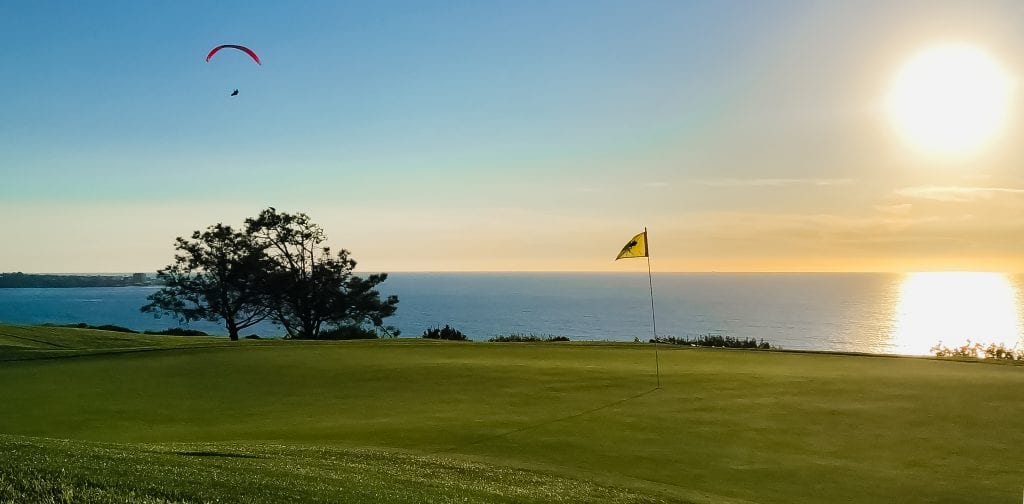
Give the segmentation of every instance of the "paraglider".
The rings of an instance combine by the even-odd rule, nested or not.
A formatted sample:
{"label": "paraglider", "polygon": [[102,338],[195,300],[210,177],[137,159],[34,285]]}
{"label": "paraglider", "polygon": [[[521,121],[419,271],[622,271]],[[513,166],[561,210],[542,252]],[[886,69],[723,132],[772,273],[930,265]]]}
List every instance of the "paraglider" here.
{"label": "paraglider", "polygon": [[209,62],[214,55],[222,49],[227,48],[231,48],[239,50],[245,53],[251,57],[257,64],[261,65],[261,60],[255,52],[248,48],[244,46],[238,45],[227,44],[223,45],[220,45],[212,49],[208,54],[205,61]]}
{"label": "paraglider", "polygon": [[[206,57],[206,62],[210,62],[211,58],[221,50],[227,48],[236,49],[243,52],[253,59],[258,65],[262,65],[260,58],[254,51],[245,46],[229,44],[225,44],[214,47]],[[235,89],[229,96],[233,97],[239,95],[239,90]]]}

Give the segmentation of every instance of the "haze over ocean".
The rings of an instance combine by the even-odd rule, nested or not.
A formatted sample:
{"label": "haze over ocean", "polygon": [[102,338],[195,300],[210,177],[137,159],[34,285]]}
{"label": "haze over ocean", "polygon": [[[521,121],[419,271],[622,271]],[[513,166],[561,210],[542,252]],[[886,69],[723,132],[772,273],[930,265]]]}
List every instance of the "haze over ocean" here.
{"label": "haze over ocean", "polygon": [[[1024,276],[987,273],[839,274],[813,273],[655,273],[654,282],[658,332],[661,336],[692,337],[707,333],[764,340],[787,349],[923,354],[940,340],[950,346],[966,340],[1024,346]],[[398,314],[387,322],[400,328],[404,337],[418,337],[425,328],[449,323],[477,341],[501,334],[528,333],[567,336],[574,340],[648,340],[651,336],[650,302],[646,275],[624,273],[393,273],[383,285],[382,294],[397,294],[400,298]],[[68,289],[0,289],[0,322],[18,324],[61,323],[118,324],[138,330],[157,330],[177,325],[171,317],[156,319],[137,310],[156,287]],[[242,334],[277,335],[283,332],[266,322]],[[221,325],[199,321],[188,326],[216,334],[226,333]]]}

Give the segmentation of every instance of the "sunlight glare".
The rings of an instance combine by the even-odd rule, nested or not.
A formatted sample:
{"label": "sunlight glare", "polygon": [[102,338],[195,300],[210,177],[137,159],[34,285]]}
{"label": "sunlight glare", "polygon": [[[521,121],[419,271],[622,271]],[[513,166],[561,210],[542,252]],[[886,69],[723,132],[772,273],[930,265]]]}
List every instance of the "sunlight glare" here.
{"label": "sunlight glare", "polygon": [[948,347],[964,345],[968,339],[974,342],[1004,344],[1007,348],[1019,346],[1023,328],[1018,309],[1019,293],[1005,274],[985,272],[929,272],[908,274],[901,284],[895,314],[892,345],[899,354],[927,355],[932,347],[941,342]]}
{"label": "sunlight glare", "polygon": [[1003,128],[1009,114],[1013,82],[1010,76],[996,60],[981,48],[965,44],[948,44],[929,48],[917,54],[898,71],[892,83],[886,101],[888,115],[899,132],[916,148],[924,153],[945,156],[961,156],[975,153],[992,141]]}

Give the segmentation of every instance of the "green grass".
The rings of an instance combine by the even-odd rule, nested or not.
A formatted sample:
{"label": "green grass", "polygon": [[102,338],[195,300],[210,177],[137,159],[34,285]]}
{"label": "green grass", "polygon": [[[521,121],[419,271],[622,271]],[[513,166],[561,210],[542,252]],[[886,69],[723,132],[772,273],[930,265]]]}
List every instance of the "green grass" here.
{"label": "green grass", "polygon": [[393,502],[406,503],[445,502],[660,502],[632,491],[534,471],[508,469],[476,462],[369,449],[346,449],[334,447],[301,447],[259,443],[177,444],[112,444],[0,437],[0,502],[178,503],[221,502],[293,502],[324,503],[347,502]]}
{"label": "green grass", "polygon": [[48,326],[20,326],[0,325],[0,361],[77,356],[99,353],[154,350],[221,345],[230,343],[226,338],[135,334],[109,331]]}
{"label": "green grass", "polygon": [[[129,493],[172,502],[385,501],[587,502],[663,500],[685,502],[1016,502],[1021,489],[1020,447],[1024,445],[1024,367],[920,359],[661,347],[662,389],[654,390],[654,355],[650,345],[565,343],[512,345],[405,340],[337,342],[229,342],[216,338],[149,336],[143,352],[125,343],[75,329],[0,327],[0,360],[5,360],[10,335],[48,341],[45,330],[73,352],[89,352],[90,338],[108,345],[100,355],[0,362],[0,434],[0,500],[19,502],[27,487],[41,495],[64,488],[110,496],[84,502],[123,502]],[[182,456],[185,451],[251,454],[261,458]],[[360,494],[363,485],[388,494]]]}

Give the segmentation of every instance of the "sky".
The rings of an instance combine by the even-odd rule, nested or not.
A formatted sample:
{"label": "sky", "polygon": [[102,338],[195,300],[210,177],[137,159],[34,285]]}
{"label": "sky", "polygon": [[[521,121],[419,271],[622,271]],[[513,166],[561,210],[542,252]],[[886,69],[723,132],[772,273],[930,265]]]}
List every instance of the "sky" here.
{"label": "sky", "polygon": [[[1024,70],[1024,5],[1020,2],[865,1],[849,2],[516,1],[414,2],[58,2],[14,0],[0,5],[0,272],[150,272],[172,262],[174,238],[219,222],[236,225],[267,207],[306,213],[324,228],[333,248],[347,248],[365,271],[643,271],[645,260],[612,261],[622,245],[648,227],[652,268],[657,271],[891,271],[958,270],[1024,271],[1024,156],[1018,78]],[[920,50],[952,42],[979,47],[1003,68],[1013,84],[1001,128],[970,154],[941,155],[911,144],[886,115],[885,100],[896,74]],[[260,54],[262,66],[229,49],[204,62],[206,53],[218,44],[244,44]]]}

